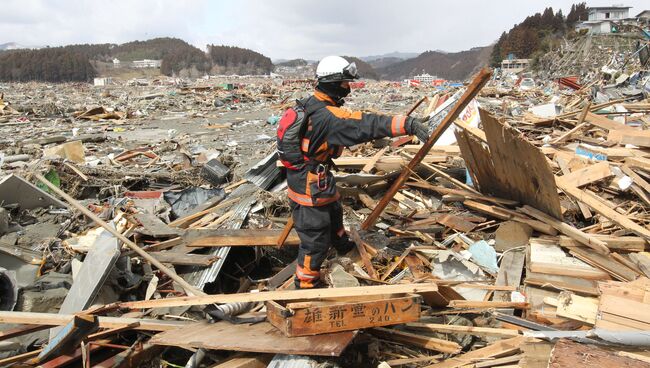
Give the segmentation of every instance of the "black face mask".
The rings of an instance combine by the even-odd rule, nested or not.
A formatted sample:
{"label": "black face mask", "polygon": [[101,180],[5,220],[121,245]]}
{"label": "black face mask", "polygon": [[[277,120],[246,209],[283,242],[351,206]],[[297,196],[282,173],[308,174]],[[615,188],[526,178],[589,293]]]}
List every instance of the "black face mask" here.
{"label": "black face mask", "polygon": [[337,105],[343,105],[344,102],[343,99],[350,94],[351,90],[349,87],[347,88],[342,87],[340,81],[336,82],[320,82],[317,86],[318,89],[325,93],[335,101]]}

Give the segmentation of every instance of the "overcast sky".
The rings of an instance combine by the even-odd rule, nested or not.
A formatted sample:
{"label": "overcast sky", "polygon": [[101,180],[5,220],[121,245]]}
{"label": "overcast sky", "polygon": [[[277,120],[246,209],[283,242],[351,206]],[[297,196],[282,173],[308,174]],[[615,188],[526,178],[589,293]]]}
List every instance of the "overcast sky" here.
{"label": "overcast sky", "polygon": [[[500,34],[525,18],[551,5],[556,12],[559,7],[567,15],[572,2],[556,0],[539,1],[533,0],[452,0],[446,1],[434,0],[330,0],[326,1],[292,0],[231,0],[227,1],[189,0],[113,0],[107,1],[73,0],[2,0],[0,15],[0,43],[13,42],[29,46],[56,46],[77,43],[118,43],[166,36],[180,38],[203,49],[207,43],[238,46],[252,49],[275,59],[307,58],[317,59],[330,54],[364,56],[388,53],[394,51],[418,53],[429,50],[460,51],[494,42]],[[633,7],[630,11],[631,17],[650,7],[648,0],[632,0],[624,2],[616,0],[615,3]],[[589,6],[611,5],[612,1],[588,1]]]}

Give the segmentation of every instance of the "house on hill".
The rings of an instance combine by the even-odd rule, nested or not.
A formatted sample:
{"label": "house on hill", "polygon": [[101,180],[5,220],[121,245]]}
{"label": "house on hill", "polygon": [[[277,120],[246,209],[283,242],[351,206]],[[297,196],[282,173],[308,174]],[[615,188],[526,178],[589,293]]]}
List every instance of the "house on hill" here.
{"label": "house on hill", "polygon": [[609,34],[615,29],[614,22],[620,22],[629,19],[629,9],[632,7],[622,6],[610,6],[606,7],[587,7],[588,15],[588,20],[578,23],[575,27],[576,31],[587,29],[588,34]]}

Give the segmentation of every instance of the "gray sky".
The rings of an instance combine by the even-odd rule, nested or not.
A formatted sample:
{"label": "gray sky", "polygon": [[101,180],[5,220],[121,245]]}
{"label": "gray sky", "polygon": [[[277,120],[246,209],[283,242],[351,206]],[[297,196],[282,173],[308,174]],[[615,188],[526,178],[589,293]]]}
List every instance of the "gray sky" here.
{"label": "gray sky", "polygon": [[[572,2],[556,0],[539,1],[529,0],[447,0],[443,1],[409,0],[392,1],[384,0],[331,0],[327,1],[293,0],[239,0],[231,1],[185,0],[116,0],[102,1],[80,0],[3,0],[0,15],[0,43],[13,42],[30,46],[55,46],[76,43],[119,43],[165,36],[178,37],[203,49],[206,44],[223,44],[249,48],[275,59],[305,58],[317,59],[330,54],[364,56],[394,52],[422,52],[428,50],[460,51],[494,42],[500,34],[525,18],[551,5],[556,12],[559,7],[567,15]],[[616,0],[615,3],[633,7],[630,11],[631,17],[650,7],[648,0],[632,0],[624,2]],[[600,6],[611,5],[613,1],[588,1],[588,6]]]}

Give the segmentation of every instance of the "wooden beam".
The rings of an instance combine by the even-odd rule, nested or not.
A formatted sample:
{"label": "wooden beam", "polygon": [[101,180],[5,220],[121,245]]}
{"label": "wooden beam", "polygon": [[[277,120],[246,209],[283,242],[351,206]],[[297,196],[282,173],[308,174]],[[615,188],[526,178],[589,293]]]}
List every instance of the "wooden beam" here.
{"label": "wooden beam", "polygon": [[439,290],[436,283],[422,283],[418,284],[405,284],[353,287],[318,289],[285,290],[250,293],[223,294],[189,297],[180,297],[152,300],[120,303],[120,307],[131,308],[149,308],[181,306],[204,305],[218,303],[220,304],[238,302],[258,302],[274,300],[325,299],[331,299],[345,297],[356,297],[361,298],[368,296],[390,294],[400,294],[426,292]]}
{"label": "wooden beam", "polygon": [[[647,242],[645,239],[634,236],[625,236],[619,237],[608,235],[593,234],[591,236],[604,242],[610,250],[634,252],[640,252],[645,250]],[[581,243],[567,236],[559,236],[559,243],[560,246],[569,248],[583,246]]]}
{"label": "wooden beam", "polygon": [[541,221],[529,218],[517,212],[471,200],[464,200],[463,205],[469,208],[502,220],[511,220],[527,224],[539,232],[549,235],[557,235],[558,231],[552,226]]}
{"label": "wooden beam", "polygon": [[198,266],[202,266],[206,267],[209,266],[218,260],[221,257],[207,254],[188,254],[169,252],[151,252],[150,255],[156,259],[161,262],[166,263],[177,265]]}
{"label": "wooden beam", "polygon": [[381,149],[375,153],[371,159],[365,164],[361,170],[362,172],[369,173],[371,172],[377,162],[385,153],[388,150],[389,146],[386,146]]}
{"label": "wooden beam", "polygon": [[512,338],[498,341],[485,347],[468,352],[432,365],[426,366],[426,368],[456,368],[472,364],[473,362],[504,355],[518,351],[519,351],[519,346],[527,339],[522,336],[518,336]]}
{"label": "wooden beam", "polygon": [[556,177],[556,182],[561,181],[565,185],[579,187],[613,176],[609,163],[605,161],[568,173],[562,176]]}
{"label": "wooden beam", "polygon": [[[210,229],[199,228],[195,229],[189,229],[185,231],[183,238],[190,247],[222,247],[245,246],[277,246],[280,238],[283,234],[283,230],[267,230],[245,229]],[[300,240],[295,230],[291,230],[284,243],[286,245],[300,245]]]}
{"label": "wooden beam", "polygon": [[529,215],[552,226],[559,231],[564,234],[589,247],[593,249],[597,252],[605,255],[609,254],[609,249],[606,244],[606,243],[589,234],[585,233],[569,224],[556,219],[532,207],[526,205],[519,209],[528,215]]}
{"label": "wooden beam", "polygon": [[451,300],[448,305],[448,307],[455,308],[504,308],[527,309],[530,307],[529,303],[523,302],[512,302],[490,301],[482,301],[460,300]]}
{"label": "wooden beam", "polygon": [[456,353],[460,352],[462,347],[458,344],[452,341],[445,340],[406,332],[400,331],[398,330],[378,327],[369,330],[372,334],[387,340],[414,345],[425,349],[447,353]]}
{"label": "wooden beam", "polygon": [[[142,319],[115,317],[110,317],[98,316],[99,328],[118,328],[138,323],[138,327],[133,328],[137,330],[150,331],[167,331],[187,326],[189,323],[182,321],[169,321],[150,319]],[[67,314],[47,313],[25,312],[0,311],[0,323],[32,324],[36,324],[48,326],[61,326],[65,325],[73,319],[74,315]]]}
{"label": "wooden beam", "polygon": [[609,131],[612,130],[628,130],[635,131],[635,129],[633,128],[617,122],[600,115],[597,115],[589,111],[586,115],[585,120],[590,123],[596,126]]}
{"label": "wooden beam", "polygon": [[483,337],[488,337],[492,336],[501,337],[507,337],[520,336],[519,331],[505,328],[494,328],[458,325],[443,324],[425,323],[406,323],[407,328],[436,332],[455,334],[464,334]]}
{"label": "wooden beam", "polygon": [[372,212],[366,219],[360,228],[367,229],[374,225],[379,216],[390,202],[398,191],[404,184],[420,162],[423,160],[429,151],[444,132],[478,93],[491,77],[492,73],[488,68],[483,68],[477,75],[457,102],[434,131],[415,156],[409,163],[375,207]]}

